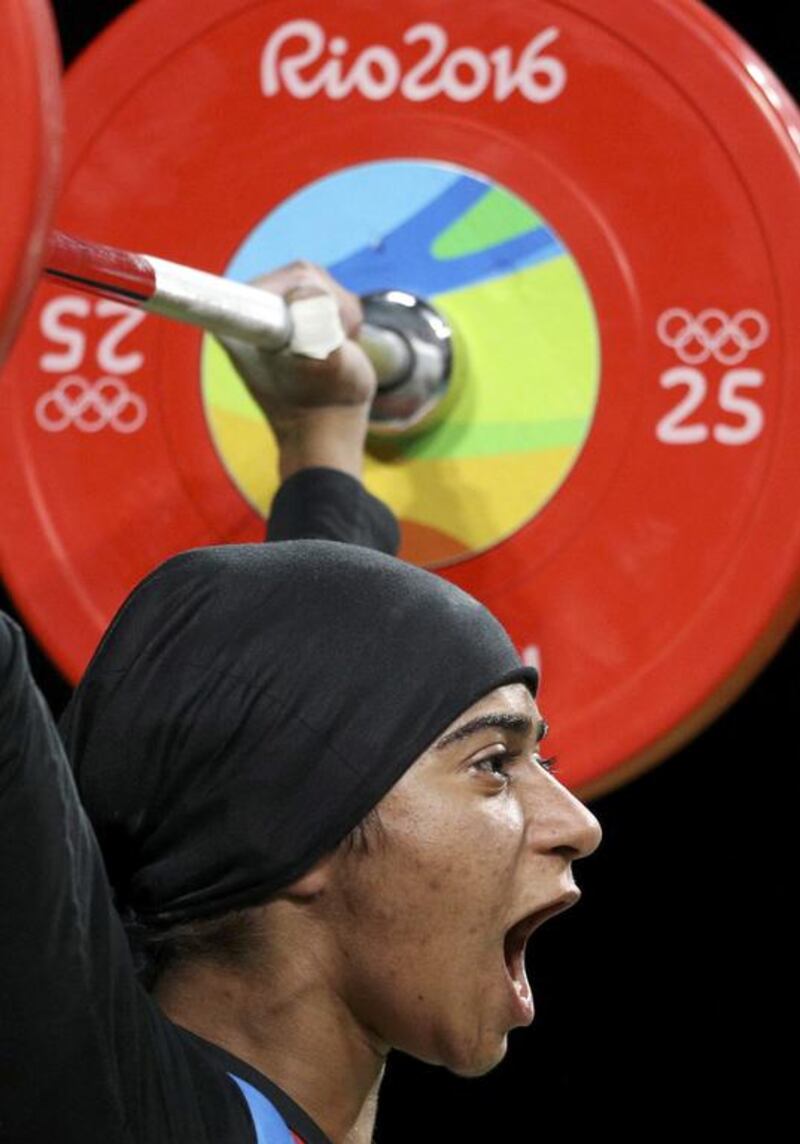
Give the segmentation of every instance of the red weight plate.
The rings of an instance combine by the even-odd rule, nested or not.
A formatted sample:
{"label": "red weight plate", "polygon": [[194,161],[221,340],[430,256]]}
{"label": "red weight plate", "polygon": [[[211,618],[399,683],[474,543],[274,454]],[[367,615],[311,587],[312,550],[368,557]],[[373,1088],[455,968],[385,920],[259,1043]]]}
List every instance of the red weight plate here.
{"label": "red weight plate", "polygon": [[[465,404],[393,462],[428,476],[403,491],[407,552],[430,555],[446,575],[483,599],[505,623],[523,652],[543,663],[543,701],[567,781],[587,796],[619,783],[684,740],[733,697],[764,661],[799,612],[800,519],[793,508],[800,475],[797,305],[800,301],[798,114],[788,95],[752,51],[704,9],[690,0],[541,0],[493,5],[491,22],[478,0],[386,6],[363,2],[207,0],[146,0],[102,36],[67,79],[68,177],[57,223],[66,231],[218,272],[242,270],[263,229],[303,211],[319,191],[327,204],[316,256],[368,281],[369,251],[401,250],[393,269],[402,277],[421,261],[458,318]],[[197,332],[47,286],[40,290],[13,358],[1,424],[6,485],[1,533],[13,540],[4,555],[13,591],[37,633],[66,672],[76,677],[124,593],[159,560],[186,546],[259,538],[263,526],[225,445],[206,377],[208,347]],[[547,426],[519,410],[526,431],[482,396],[488,383],[503,401],[505,376],[481,347],[523,297],[535,298],[512,337],[538,336],[533,373],[538,377],[576,345],[575,369],[557,370]],[[361,188],[382,163],[414,167],[406,230],[399,216],[356,252],[338,242],[351,223],[341,189],[352,176]],[[519,454],[572,449],[521,518],[477,536],[469,532],[487,506],[498,513],[536,473],[536,458],[519,465]],[[451,276],[484,267],[487,233],[499,251],[488,294]],[[504,279],[500,263],[527,242],[542,219],[541,247]],[[475,194],[474,212],[440,218],[453,196]],[[570,272],[568,320],[580,323],[571,342],[559,300]],[[439,193],[422,191],[444,171],[454,180]],[[375,447],[374,487],[382,491],[381,454]],[[582,395],[569,415],[569,389],[580,382]],[[446,528],[433,502],[448,494]]]}
{"label": "red weight plate", "polygon": [[56,193],[61,136],[60,63],[55,32],[46,0],[1,0],[0,5],[0,44],[2,48],[2,67],[0,71],[0,275],[0,363],[3,362],[29,298],[38,279],[45,238]]}

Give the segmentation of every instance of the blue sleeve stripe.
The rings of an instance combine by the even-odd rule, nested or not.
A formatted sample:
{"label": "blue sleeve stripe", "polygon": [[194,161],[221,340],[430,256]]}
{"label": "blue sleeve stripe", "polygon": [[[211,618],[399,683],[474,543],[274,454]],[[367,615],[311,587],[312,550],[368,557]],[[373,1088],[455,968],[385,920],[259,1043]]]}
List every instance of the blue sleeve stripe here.
{"label": "blue sleeve stripe", "polygon": [[230,1077],[239,1087],[246,1101],[252,1117],[256,1133],[257,1144],[296,1144],[283,1118],[264,1094],[245,1081],[229,1072]]}

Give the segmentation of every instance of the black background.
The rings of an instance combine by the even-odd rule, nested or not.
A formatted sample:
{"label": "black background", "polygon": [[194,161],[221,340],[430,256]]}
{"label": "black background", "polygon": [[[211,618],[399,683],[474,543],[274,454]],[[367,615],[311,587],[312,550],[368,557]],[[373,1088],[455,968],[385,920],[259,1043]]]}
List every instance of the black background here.
{"label": "black background", "polygon": [[[800,630],[731,709],[681,752],[631,784],[592,803],[604,829],[604,843],[596,855],[576,869],[585,895],[580,905],[537,934],[528,958],[538,1007],[533,1028],[512,1033],[508,1058],[489,1077],[466,1081],[394,1054],[383,1088],[376,1137],[381,1144],[404,1140],[503,1140],[507,1132],[525,1142],[554,1131],[568,1141],[587,1128],[652,1139],[667,1128],[707,1133],[716,1139],[753,1128],[753,1139],[769,1139],[786,1078],[777,1036],[790,1030],[783,996],[788,967],[783,955],[790,909],[784,866],[793,819],[785,778],[789,759],[797,759],[792,726],[800,676]],[[795,38],[784,24],[778,3],[720,2],[710,5],[750,42],[796,95],[800,85]],[[54,4],[67,63],[127,4],[106,0],[59,0]],[[55,709],[62,707],[69,689],[34,646],[32,658],[37,677]],[[796,502],[798,490],[787,490],[787,499]]]}

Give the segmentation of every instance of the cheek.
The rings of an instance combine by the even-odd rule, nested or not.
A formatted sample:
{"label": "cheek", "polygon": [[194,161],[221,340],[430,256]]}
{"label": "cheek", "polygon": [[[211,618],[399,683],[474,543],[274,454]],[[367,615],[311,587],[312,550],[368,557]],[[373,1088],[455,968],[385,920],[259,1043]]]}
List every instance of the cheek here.
{"label": "cheek", "polygon": [[415,942],[423,952],[441,935],[463,935],[485,928],[497,912],[505,919],[509,900],[513,897],[515,880],[524,838],[524,817],[515,801],[504,797],[492,799],[472,796],[463,800],[431,798],[410,808],[395,805],[382,842],[368,855],[359,855],[346,885],[346,903],[352,917],[403,943]]}
{"label": "cheek", "polygon": [[501,935],[511,907],[519,829],[515,816],[503,815],[484,806],[468,815],[421,813],[394,825],[373,853],[350,856],[342,885],[340,929],[349,998],[363,1020],[389,1043],[423,1059],[436,1060],[442,1054],[437,1040],[444,1028],[468,1026],[486,980],[502,963]]}
{"label": "cheek", "polygon": [[405,957],[410,944],[424,953],[432,945],[436,934],[457,918],[462,907],[461,894],[466,885],[474,884],[479,864],[471,857],[461,864],[447,846],[415,846],[394,836],[379,854],[359,856],[351,866],[342,897],[351,937],[357,942],[376,941],[381,942],[383,959],[387,959],[393,948],[402,949]]}
{"label": "cheek", "polygon": [[[405,856],[378,860],[371,856],[362,857],[360,868],[352,873],[342,897],[343,911],[338,924],[344,971],[343,988],[350,1007],[362,1024],[389,1046],[404,1048],[430,1013],[431,999],[442,992],[437,971],[445,959],[441,945],[442,917],[434,879]],[[410,1046],[419,1053],[419,1048],[413,1041]],[[428,924],[433,909],[433,925]]]}

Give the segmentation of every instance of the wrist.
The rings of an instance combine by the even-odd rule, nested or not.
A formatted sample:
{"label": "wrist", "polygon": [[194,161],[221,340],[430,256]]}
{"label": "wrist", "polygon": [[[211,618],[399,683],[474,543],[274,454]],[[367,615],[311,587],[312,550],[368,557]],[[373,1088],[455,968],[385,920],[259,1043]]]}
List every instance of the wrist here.
{"label": "wrist", "polygon": [[324,406],[293,411],[290,416],[271,421],[279,451],[279,473],[282,481],[303,468],[322,467],[337,469],[360,479],[362,473],[364,445],[368,428],[369,402],[353,405]]}

